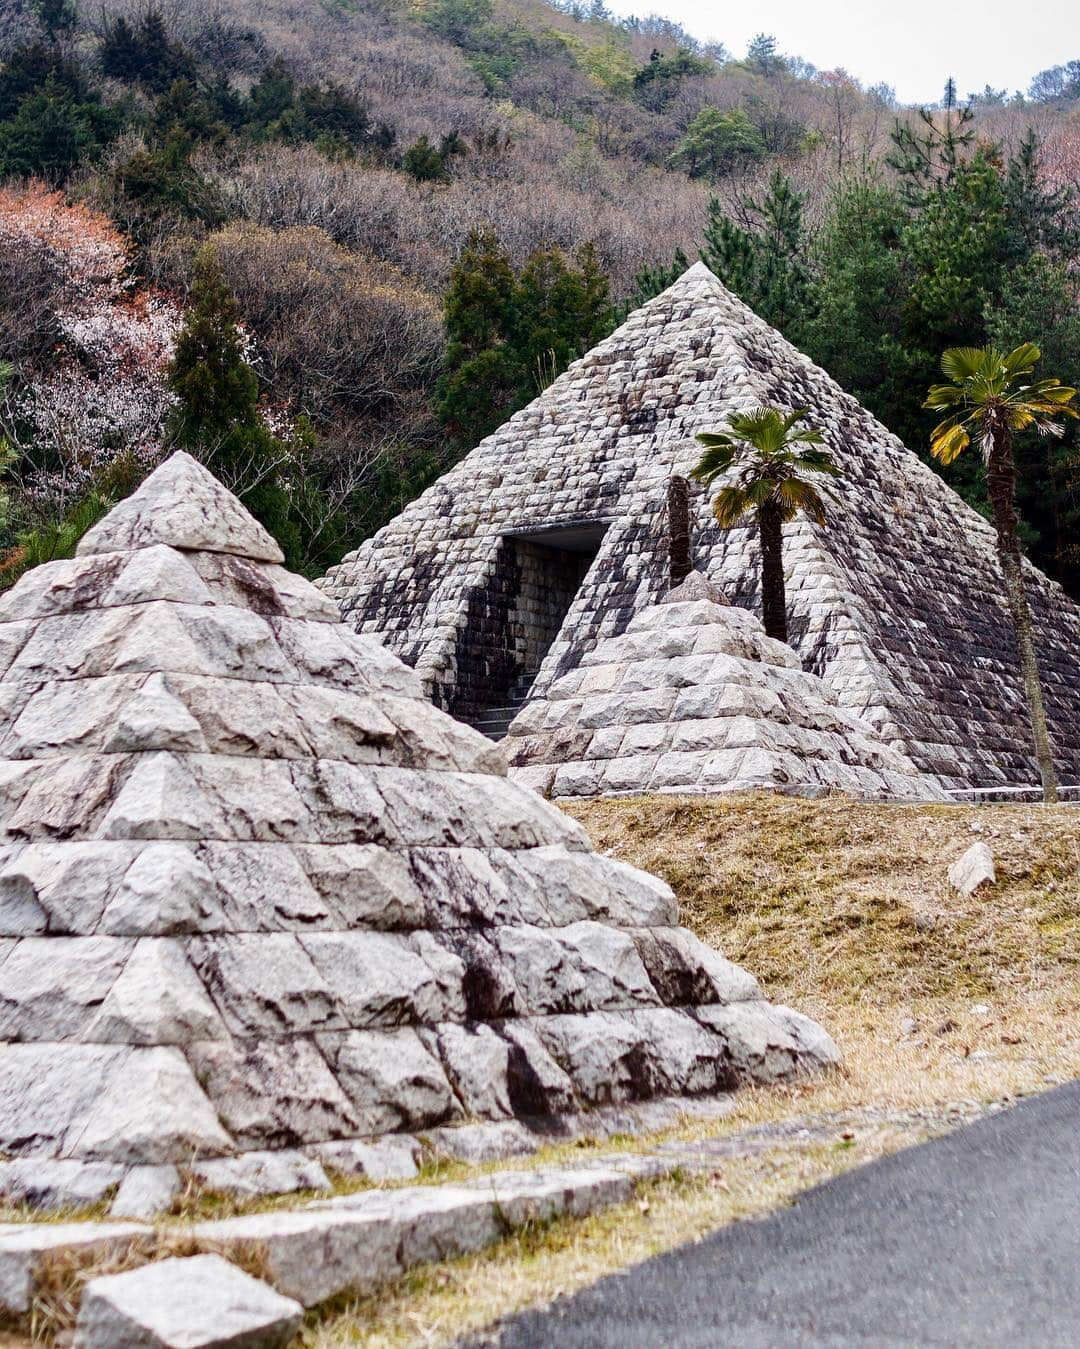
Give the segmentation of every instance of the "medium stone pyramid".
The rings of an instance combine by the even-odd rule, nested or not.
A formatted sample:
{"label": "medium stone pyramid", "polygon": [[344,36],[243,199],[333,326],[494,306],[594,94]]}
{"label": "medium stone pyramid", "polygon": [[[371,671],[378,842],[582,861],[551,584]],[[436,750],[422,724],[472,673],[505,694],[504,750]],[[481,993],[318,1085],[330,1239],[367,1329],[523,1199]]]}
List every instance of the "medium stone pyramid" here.
{"label": "medium stone pyramid", "polygon": [[32,1195],[39,1170],[63,1165],[100,1189],[131,1167],[256,1154],[273,1175],[273,1156],[336,1158],[342,1143],[474,1119],[559,1118],[608,1102],[716,1091],[835,1060],[830,1039],[806,1018],[764,1002],[754,980],[679,928],[672,893],[661,881],[593,853],[581,828],[523,786],[505,780],[498,750],[421,699],[418,678],[374,640],[350,632],[327,597],[283,568],[275,542],[203,468],[179,453],[82,539],[77,558],[35,568],[0,602],[3,845],[0,866],[0,1174]]}
{"label": "medium stone pyramid", "polygon": [[[845,475],[826,528],[801,518],[784,527],[791,641],[805,668],[826,680],[843,708],[863,717],[925,772],[956,788],[1038,783],[1022,683],[991,526],[829,377],[726,289],[703,264],[695,264],[673,286],[642,307],[334,570],[320,583],[356,630],[375,633],[417,670],[437,704],[477,723],[530,682],[536,698],[605,637],[624,632],[634,615],[660,599],[667,585],[666,487],[673,473],[687,474],[701,452],[694,434],[721,426],[733,411],[764,404],[807,409]],[[1030,565],[1027,574],[1056,761],[1063,783],[1080,783],[1080,608]],[[734,604],[760,613],[758,545],[755,528],[721,529],[714,523],[705,491],[696,489],[695,563]]]}
{"label": "medium stone pyramid", "polygon": [[601,641],[574,669],[554,681],[543,696],[532,699],[511,725],[505,746],[512,777],[549,796],[566,797],[652,792],[711,792],[771,789],[807,795],[842,792],[865,799],[947,800],[944,790],[883,741],[869,724],[838,707],[835,695],[817,676],[804,672],[792,648],[766,636],[761,622],[749,611],[729,606],[707,579],[694,572],[659,603],[636,614],[624,634]]}

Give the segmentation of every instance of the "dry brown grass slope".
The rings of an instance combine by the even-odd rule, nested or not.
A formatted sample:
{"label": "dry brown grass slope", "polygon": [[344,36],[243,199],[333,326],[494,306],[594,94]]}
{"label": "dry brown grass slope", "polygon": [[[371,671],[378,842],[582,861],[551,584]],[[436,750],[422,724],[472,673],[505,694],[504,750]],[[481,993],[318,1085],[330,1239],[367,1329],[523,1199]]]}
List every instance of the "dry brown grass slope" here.
{"label": "dry brown grass slope", "polygon": [[[755,794],[728,798],[646,798],[589,802],[570,807],[601,849],[666,878],[679,896],[684,923],[759,976],[770,999],[787,1002],[820,1019],[836,1037],[847,1059],[847,1076],[808,1091],[818,1108],[864,1105],[920,1106],[1035,1089],[1045,1079],[1080,1074],[1080,809],[1064,806],[889,806]],[[948,886],[947,867],[979,838],[991,846],[998,882],[967,899]]]}

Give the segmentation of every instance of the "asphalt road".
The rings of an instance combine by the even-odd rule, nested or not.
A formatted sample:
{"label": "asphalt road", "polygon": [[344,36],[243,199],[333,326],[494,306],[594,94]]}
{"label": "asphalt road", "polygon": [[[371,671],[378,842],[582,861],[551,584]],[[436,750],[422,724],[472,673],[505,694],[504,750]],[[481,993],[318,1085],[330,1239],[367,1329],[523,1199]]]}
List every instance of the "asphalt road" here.
{"label": "asphalt road", "polygon": [[565,1349],[724,1346],[753,1349],[823,1346],[1007,1346],[1011,1349],[1080,1346],[1080,1082],[1074,1082],[944,1137],[865,1166],[807,1192],[796,1205],[759,1221],[741,1222],[561,1300],[548,1310],[525,1313],[504,1324],[499,1343],[509,1349],[555,1346]]}

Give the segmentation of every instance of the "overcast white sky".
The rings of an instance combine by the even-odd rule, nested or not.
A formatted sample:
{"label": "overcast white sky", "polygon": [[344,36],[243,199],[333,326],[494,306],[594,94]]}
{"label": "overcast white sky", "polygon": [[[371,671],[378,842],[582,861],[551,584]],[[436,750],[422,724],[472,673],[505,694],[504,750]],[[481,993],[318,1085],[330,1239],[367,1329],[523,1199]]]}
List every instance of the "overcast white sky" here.
{"label": "overcast white sky", "polygon": [[621,15],[657,12],[678,22],[698,38],[722,41],[734,56],[742,56],[751,37],[762,31],[775,35],[781,51],[799,56],[824,70],[842,67],[865,84],[889,83],[903,103],[937,102],[947,77],[954,74],[961,97],[985,87],[1025,90],[1035,72],[1080,57],[1080,0],[975,0],[963,4],[950,0],[882,0],[768,0],[759,4],[724,5],[704,0],[608,0],[609,8]]}

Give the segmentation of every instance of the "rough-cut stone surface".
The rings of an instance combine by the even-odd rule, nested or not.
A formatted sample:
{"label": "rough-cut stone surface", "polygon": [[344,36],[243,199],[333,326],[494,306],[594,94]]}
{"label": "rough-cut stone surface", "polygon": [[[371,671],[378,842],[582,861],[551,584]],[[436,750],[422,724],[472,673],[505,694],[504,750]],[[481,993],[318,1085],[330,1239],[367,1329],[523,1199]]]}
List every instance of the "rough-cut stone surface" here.
{"label": "rough-cut stone surface", "polygon": [[[42,1210],[78,1209],[92,1205],[117,1186],[124,1174],[123,1167],[114,1163],[32,1158],[0,1162],[0,1196],[12,1203],[23,1203]],[[143,1215],[125,1212],[119,1216],[138,1217]]]}
{"label": "rough-cut stone surface", "polygon": [[259,1249],[267,1279],[282,1293],[310,1307],[342,1292],[367,1292],[413,1266],[479,1250],[529,1220],[542,1220],[561,1214],[581,1216],[605,1206],[627,1200],[633,1192],[634,1175],[615,1166],[598,1166],[564,1171],[549,1169],[488,1174],[463,1185],[415,1186],[386,1191],[370,1191],[315,1202],[302,1209],[196,1223],[192,1230],[193,1239],[222,1251]]}
{"label": "rough-cut stone surface", "polygon": [[[372,639],[351,633],[316,589],[281,570],[255,521],[192,459],[177,455],[96,529],[78,558],[35,569],[0,600],[0,647],[9,662],[0,687],[0,971],[0,1176],[18,1196],[50,1204],[96,1200],[117,1184],[116,1213],[151,1214],[169,1203],[178,1167],[204,1185],[244,1195],[327,1187],[327,1167],[382,1178],[415,1172],[418,1133],[437,1131],[448,1153],[451,1126],[497,1126],[520,1141],[534,1116],[548,1129],[590,1106],[702,1095],[775,1074],[777,1058],[731,1051],[732,1028],[712,1029],[705,1013],[752,1002],[766,1045],[788,1046],[787,1072],[834,1060],[828,1041],[794,1045],[785,1014],[766,1007],[752,978],[678,928],[674,896],[664,883],[594,853],[581,827],[506,775],[491,742],[422,701],[418,679]],[[483,1147],[475,1130],[456,1145],[460,1155]]]}
{"label": "rough-cut stone surface", "polygon": [[[1021,679],[991,527],[854,400],[728,291],[702,264],[696,264],[669,289],[644,306],[318,583],[357,631],[379,635],[418,672],[437,704],[470,717],[502,702],[517,679],[536,675],[532,695],[542,696],[602,639],[620,634],[666,590],[666,487],[672,473],[686,474],[700,453],[694,435],[724,425],[732,412],[763,404],[808,409],[846,478],[824,529],[802,518],[784,527],[791,638],[803,667],[826,680],[844,711],[862,716],[921,770],[959,788],[1038,782]],[[1080,784],[1080,610],[1052,581],[1027,568],[1052,737],[1063,782]],[[521,556],[520,535],[537,541],[547,529],[554,543],[589,536],[595,556],[538,671],[521,628],[550,626],[550,617],[536,612],[534,572]],[[759,609],[758,539],[752,527],[721,531],[712,518],[706,491],[695,487],[695,563],[735,607]],[[664,719],[662,688],[653,687],[633,696],[642,722]],[[712,767],[720,786],[744,768],[746,755],[739,749]],[[604,694],[602,672],[590,670],[581,694]],[[599,707],[593,730],[606,726]],[[573,738],[570,725],[551,729]]]}
{"label": "rough-cut stone surface", "polygon": [[949,867],[948,876],[950,885],[962,895],[969,896],[984,885],[993,885],[997,880],[992,852],[985,842],[979,841],[970,846],[962,856]]}
{"label": "rough-cut stone surface", "polygon": [[152,1229],[136,1223],[88,1223],[31,1223],[0,1226],[0,1312],[20,1314],[29,1310],[33,1294],[35,1275],[41,1264],[53,1251],[95,1251],[104,1255],[121,1251],[135,1241],[152,1236]]}
{"label": "rough-cut stone surface", "polygon": [[353,1139],[312,1145],[306,1150],[326,1168],[350,1176],[362,1176],[374,1182],[413,1178],[418,1174],[421,1146],[418,1140],[407,1134],[394,1134],[369,1142]]}
{"label": "rough-cut stone surface", "polygon": [[215,1254],[202,1255],[167,1259],[132,1270],[90,1280],[83,1294],[73,1342],[77,1349],[279,1349],[289,1344],[301,1326],[303,1308]]}
{"label": "rough-cut stone surface", "polygon": [[572,670],[531,699],[510,727],[505,747],[511,775],[548,796],[565,797],[645,792],[718,792],[766,788],[811,795],[837,791],[867,799],[946,800],[943,790],[859,717],[840,708],[831,686],[801,669],[794,651],[766,637],[762,626],[748,611],[727,607],[706,577],[693,573],[658,605],[636,614],[623,635],[604,639]]}
{"label": "rough-cut stone surface", "polygon": [[157,1166],[136,1166],[128,1170],[116,1192],[109,1211],[111,1217],[147,1220],[168,1210],[181,1186],[180,1174],[175,1166],[166,1164]]}

